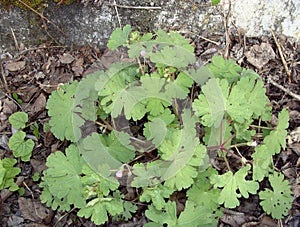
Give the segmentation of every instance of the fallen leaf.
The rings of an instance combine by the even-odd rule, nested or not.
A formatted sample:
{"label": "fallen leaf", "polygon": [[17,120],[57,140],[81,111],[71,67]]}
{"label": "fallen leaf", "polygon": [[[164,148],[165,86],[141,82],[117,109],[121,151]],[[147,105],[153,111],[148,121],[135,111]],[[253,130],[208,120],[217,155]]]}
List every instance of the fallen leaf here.
{"label": "fallen leaf", "polygon": [[30,159],[30,163],[33,168],[34,172],[43,173],[41,172],[47,168],[45,164],[45,161],[41,161],[36,159],[31,158],[33,159]]}
{"label": "fallen leaf", "polygon": [[245,53],[245,55],[247,59],[248,62],[254,66],[259,69],[261,69],[271,60],[275,59],[275,54],[273,50],[271,45],[268,43],[263,43],[259,46],[260,45],[253,45],[248,52]]}
{"label": "fallen leaf", "polygon": [[51,217],[52,219],[53,214],[52,210],[45,207],[40,201],[29,199],[23,198],[25,197],[20,197],[18,200],[19,207],[24,219],[27,219],[39,223],[44,222],[47,224],[51,222]]}
{"label": "fallen leaf", "polygon": [[10,62],[6,64],[5,68],[10,71],[13,72],[19,71],[25,67],[26,63],[25,61],[20,61],[16,62]]}
{"label": "fallen leaf", "polygon": [[46,98],[44,94],[42,92],[37,98],[34,103],[30,106],[29,110],[31,111],[29,112],[36,113],[41,111],[44,110],[44,109],[46,105]]}
{"label": "fallen leaf", "polygon": [[17,106],[14,102],[8,99],[4,99],[3,104],[2,112],[7,115],[11,115],[12,113],[16,112],[18,107]]}
{"label": "fallen leaf", "polygon": [[27,86],[23,88],[20,88],[18,93],[17,93],[23,102],[29,102],[32,98],[38,91],[39,88],[34,86]]}
{"label": "fallen leaf", "polygon": [[71,55],[69,54],[64,53],[61,57],[60,55],[59,61],[63,64],[69,64],[73,62],[75,58]]}

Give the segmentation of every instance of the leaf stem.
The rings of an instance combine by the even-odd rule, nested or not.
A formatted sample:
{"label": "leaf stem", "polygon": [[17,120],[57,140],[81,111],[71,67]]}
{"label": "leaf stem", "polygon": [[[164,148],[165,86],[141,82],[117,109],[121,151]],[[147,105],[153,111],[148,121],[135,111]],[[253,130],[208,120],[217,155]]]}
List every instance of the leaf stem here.
{"label": "leaf stem", "polygon": [[254,125],[250,125],[250,127],[255,128],[262,129],[273,130],[273,128],[262,126]]}

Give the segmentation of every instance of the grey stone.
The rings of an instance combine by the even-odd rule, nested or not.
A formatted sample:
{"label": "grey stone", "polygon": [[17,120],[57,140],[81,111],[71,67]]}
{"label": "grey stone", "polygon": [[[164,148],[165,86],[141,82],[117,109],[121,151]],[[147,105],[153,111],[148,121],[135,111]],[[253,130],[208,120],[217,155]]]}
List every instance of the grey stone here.
{"label": "grey stone", "polygon": [[[165,29],[178,30],[184,33],[190,32],[209,37],[213,34],[223,34],[225,30],[223,20],[223,13],[227,13],[229,0],[223,0],[217,7],[210,7],[210,0],[194,1],[195,7],[194,9],[192,1],[184,0],[172,0],[168,1],[158,0],[122,0],[116,1],[119,5],[136,7],[145,6],[150,6],[161,7],[161,9],[151,10],[145,9],[117,7],[112,6],[114,1],[104,1],[101,7],[94,6],[91,0],[85,7],[80,3],[74,3],[70,5],[58,5],[50,1],[48,7],[41,13],[47,18],[53,22],[57,27],[33,13],[32,12],[12,7],[8,12],[0,7],[0,52],[12,51],[16,46],[15,40],[18,44],[23,43],[26,47],[35,46],[48,40],[64,45],[76,45],[95,44],[102,48],[106,46],[107,41],[112,31],[119,26],[119,19],[123,27],[126,24],[130,24],[136,29],[143,31],[153,31],[159,29]],[[246,36],[253,36],[270,35],[270,27],[278,34],[282,34],[299,39],[300,4],[299,0],[232,0],[232,6],[229,21],[234,23],[237,27],[245,31]],[[231,25],[232,30],[236,29]]]}

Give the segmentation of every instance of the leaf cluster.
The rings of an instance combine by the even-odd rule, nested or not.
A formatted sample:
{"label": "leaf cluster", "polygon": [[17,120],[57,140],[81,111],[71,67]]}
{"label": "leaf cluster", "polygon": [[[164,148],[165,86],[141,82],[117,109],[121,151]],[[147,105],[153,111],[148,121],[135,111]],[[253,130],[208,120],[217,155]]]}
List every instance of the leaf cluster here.
{"label": "leaf cluster", "polygon": [[25,139],[26,135],[26,133],[21,129],[24,129],[28,120],[28,116],[26,113],[22,112],[16,112],[9,117],[9,121],[12,125],[17,131],[11,137],[8,144],[9,148],[13,151],[13,155],[16,157],[20,157],[22,161],[29,161],[32,154],[32,151],[34,147],[34,141],[31,139]]}
{"label": "leaf cluster", "polygon": [[[263,209],[274,218],[280,218],[288,213],[291,203],[290,189],[282,174],[277,173],[272,165],[272,157],[285,147],[285,140],[288,124],[288,113],[285,109],[279,114],[277,127],[268,134],[249,156],[253,160],[248,160],[231,147],[250,144],[257,132],[250,126],[259,121],[266,122],[271,119],[271,110],[261,78],[252,71],[243,69],[232,60],[226,60],[219,56],[214,57],[211,63],[198,69],[192,67],[196,61],[193,47],[184,37],[173,31],[169,33],[159,30],[154,34],[150,33],[142,34],[132,31],[129,25],[114,31],[108,43],[108,48],[115,49],[122,46],[127,48],[129,57],[138,61],[127,63],[114,63],[105,71],[99,71],[85,77],[82,81],[64,85],[52,93],[47,104],[48,113],[51,118],[49,122],[50,129],[58,139],[72,141],[65,153],[58,151],[47,158],[47,168],[44,172],[41,185],[43,189],[41,200],[54,209],[69,210],[73,207],[79,208],[78,216],[89,218],[96,224],[102,224],[108,221],[109,216],[128,220],[138,208],[134,203],[125,199],[124,189],[140,192],[136,199],[148,207],[144,214],[151,221],[144,226],[215,226],[223,208],[234,208],[239,206],[241,197],[247,199],[252,194],[258,194]],[[223,158],[229,169],[221,174],[214,169],[214,157],[218,154]],[[178,214],[178,207],[172,197],[176,193],[184,193],[187,197],[184,210]],[[240,159],[241,163],[237,170],[232,172],[227,153]],[[268,179],[273,190],[261,188],[260,181]],[[276,204],[266,205],[267,199],[277,197]],[[205,132],[204,138],[199,138],[199,128],[203,128]],[[133,126],[139,126],[138,133],[132,133]],[[94,129],[89,122],[96,122]],[[210,155],[215,151],[215,156]]]}
{"label": "leaf cluster", "polygon": [[0,160],[0,188],[1,190],[7,188],[11,191],[15,191],[19,189],[18,185],[14,182],[14,178],[21,172],[21,169],[17,167],[14,167],[18,160],[10,158],[5,158]]}

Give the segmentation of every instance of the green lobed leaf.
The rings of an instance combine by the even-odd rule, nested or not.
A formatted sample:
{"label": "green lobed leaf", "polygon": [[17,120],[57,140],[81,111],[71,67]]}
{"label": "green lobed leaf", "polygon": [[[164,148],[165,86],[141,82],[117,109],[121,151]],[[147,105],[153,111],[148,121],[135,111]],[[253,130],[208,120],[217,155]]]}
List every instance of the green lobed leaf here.
{"label": "green lobed leaf", "polygon": [[213,78],[208,80],[206,84],[202,88],[203,93],[195,100],[193,104],[193,108],[197,116],[201,117],[202,124],[209,127],[213,126],[218,129],[224,116],[226,110],[228,93],[229,91],[228,84],[226,80],[221,80]]}
{"label": "green lobed leaf", "polygon": [[[153,221],[155,223],[160,225],[158,226],[163,226],[161,225],[166,224],[169,226],[177,226],[176,205],[176,203],[170,201],[166,203],[165,206],[164,210],[158,210],[151,204],[145,212],[146,217]],[[155,226],[153,225],[145,224],[147,225],[143,225],[147,227],[150,226]]]}
{"label": "green lobed leaf", "polygon": [[159,118],[153,118],[151,121],[144,124],[144,135],[146,136],[147,140],[151,140],[152,143],[157,147],[159,147],[165,138],[167,133],[167,127],[166,122]]}
{"label": "green lobed leaf", "polygon": [[269,176],[269,181],[273,190],[267,189],[264,190],[259,192],[259,197],[261,201],[260,204],[266,213],[271,215],[273,218],[277,219],[281,219],[285,216],[289,214],[288,213],[292,206],[293,197],[291,195],[291,190],[288,181],[284,180],[284,175],[276,172],[273,172],[275,173]]}
{"label": "green lobed leaf", "polygon": [[255,152],[252,154],[253,162],[253,176],[254,180],[262,181],[264,177],[268,175],[271,168],[272,160],[272,156],[279,153],[281,150],[281,148],[285,149],[286,145],[287,130],[288,126],[289,116],[287,109],[283,109],[278,116],[278,124],[276,128],[270,132],[270,134],[265,137],[263,143],[255,148]]}
{"label": "green lobed leaf", "polygon": [[157,210],[161,210],[165,207],[166,203],[165,199],[170,197],[170,196],[174,191],[174,189],[168,188],[168,187],[161,184],[158,184],[152,187],[143,188],[143,191],[139,199],[141,202],[145,202],[149,203],[151,201]]}
{"label": "green lobed leaf", "polygon": [[220,0],[212,0],[212,6],[214,6],[220,3]]}
{"label": "green lobed leaf", "polygon": [[44,189],[41,198],[42,202],[47,202],[47,205],[51,204],[52,209],[56,209],[59,205],[61,210],[68,210],[71,204],[78,208],[84,207],[86,203],[83,194],[83,185],[81,181],[80,175],[82,174],[82,168],[85,162],[80,155],[78,148],[72,144],[66,149],[66,155],[59,151],[56,152],[50,155],[47,159],[46,165],[48,169],[44,171],[42,179],[44,181],[39,185]]}
{"label": "green lobed leaf", "polygon": [[187,200],[186,202],[184,211],[182,211],[178,219],[178,225],[176,226],[183,227],[187,226],[204,227],[217,226],[217,218],[218,218],[217,214],[216,214],[212,212],[204,206],[200,206],[196,205],[193,201]]}
{"label": "green lobed leaf", "polygon": [[194,54],[188,51],[180,46],[175,46],[169,47],[171,46],[167,46],[161,49],[161,50],[154,53],[153,52],[149,53],[150,57],[150,60],[155,63],[161,63],[169,66],[173,66],[179,68],[183,68],[195,62],[195,58]]}
{"label": "green lobed leaf", "polygon": [[233,82],[238,81],[240,78],[240,73],[242,72],[242,68],[238,65],[237,65],[233,59],[226,60],[221,56],[213,56],[211,64],[208,65],[209,68],[216,78],[225,79],[230,83]]}
{"label": "green lobed leaf", "polygon": [[141,51],[145,51],[146,57],[150,57],[151,61],[157,64],[162,64],[179,68],[184,68],[190,64],[195,62],[194,49],[185,38],[178,33],[170,30],[170,33],[167,33],[162,30],[156,32],[156,37],[153,41],[149,39],[150,35],[145,39],[141,39],[134,42],[129,45],[129,49],[128,54],[130,58],[135,58],[140,56]]}
{"label": "green lobed leaf", "polygon": [[17,167],[14,167],[14,166],[17,162],[17,160],[15,159],[9,158],[5,158],[0,160],[0,190],[7,188],[11,191],[15,191],[19,189],[18,185],[14,182],[14,178],[21,172],[21,169]]}
{"label": "green lobed leaf", "polygon": [[167,202],[165,208],[162,210],[158,210],[152,205],[149,206],[145,213],[147,218],[154,222],[146,223],[145,227],[160,226],[164,226],[165,223],[168,226],[181,227],[192,226],[199,227],[203,227],[215,226],[217,223],[217,216],[202,206],[198,206],[191,201],[187,200],[184,211],[183,210],[177,219],[176,210],[176,203],[171,201]]}
{"label": "green lobed leaf", "polygon": [[113,132],[108,135],[100,135],[94,132],[89,136],[84,139],[80,147],[80,151],[83,157],[89,166],[95,171],[103,177],[107,177],[106,172],[111,170],[118,169],[124,162],[128,162],[130,160],[135,156],[135,152],[134,148],[130,145],[129,134],[122,132]]}
{"label": "green lobed leaf", "polygon": [[161,171],[161,161],[156,161],[145,164],[141,163],[134,164],[132,173],[135,175],[132,182],[131,181],[131,186],[136,188],[150,186],[155,185],[160,182],[160,181],[159,177],[162,175]]}
{"label": "green lobed leaf", "polygon": [[79,82],[75,81],[70,84],[66,84],[61,87],[57,90],[52,92],[47,102],[46,108],[48,109],[48,114],[51,118],[49,122],[50,128],[51,126],[51,131],[58,139],[62,140],[67,139],[73,142],[78,141],[81,137],[81,132],[80,127],[84,124],[84,120],[77,114],[76,115],[73,111],[75,101],[74,97],[78,87],[78,83]]}
{"label": "green lobed leaf", "polygon": [[126,94],[128,87],[132,86],[134,81],[138,75],[137,73],[138,65],[134,63],[125,63],[121,64],[117,63],[111,65],[109,70],[105,72],[101,73],[101,74],[95,84],[95,88],[98,93],[100,97],[100,104],[103,109],[107,114],[111,113],[114,108],[117,108],[118,113],[122,111],[122,106],[118,110],[119,106],[114,106],[117,99],[121,96],[121,97]]}
{"label": "green lobed leaf", "polygon": [[116,28],[112,33],[108,42],[107,47],[113,50],[114,50],[119,47],[123,45],[125,45],[128,40],[128,37],[131,31],[131,26],[129,25],[127,25],[122,28],[124,29],[118,28]]}
{"label": "green lobed leaf", "polygon": [[8,118],[10,124],[12,124],[12,126],[16,129],[24,129],[26,125],[26,124],[28,121],[28,117],[27,113],[23,112],[16,112],[12,114],[9,118],[9,120]]}
{"label": "green lobed leaf", "polygon": [[103,224],[108,221],[108,214],[112,215],[113,216],[121,214],[123,211],[123,204],[121,200],[118,200],[112,197],[108,197],[106,198],[96,198],[92,200],[84,207],[79,210],[77,214],[79,217],[83,217],[87,218],[91,217],[91,220],[97,225]]}
{"label": "green lobed leaf", "polygon": [[259,185],[256,181],[246,180],[245,181],[246,174],[247,176],[249,169],[250,171],[250,165],[247,165],[239,170],[234,174],[230,171],[224,174],[220,175],[213,175],[210,179],[215,188],[222,188],[220,194],[219,200],[219,204],[224,204],[226,208],[234,208],[238,206],[239,202],[238,197],[239,199],[242,195],[245,199],[249,197],[249,193],[254,194],[256,193],[259,187]]}
{"label": "green lobed leaf", "polygon": [[86,199],[89,199],[96,196],[108,196],[111,191],[115,191],[119,186],[119,183],[115,178],[111,177],[103,177],[98,174],[91,168],[87,165],[85,164],[82,169],[82,173],[85,175],[81,177],[81,181],[85,188],[84,190]]}
{"label": "green lobed leaf", "polygon": [[196,204],[200,206],[205,206],[208,210],[213,211],[211,212],[216,211],[219,206],[218,199],[220,194],[220,190],[211,187],[214,186],[210,183],[209,178],[211,175],[215,175],[217,174],[216,170],[212,168],[208,168],[207,170],[198,174],[197,178],[194,179],[194,183],[191,188],[187,191],[187,194],[188,200],[192,201]]}
{"label": "green lobed leaf", "polygon": [[134,204],[133,204],[130,202],[124,201],[123,208],[124,206],[124,210],[122,214],[122,217],[124,217],[124,220],[127,221],[132,218],[132,214],[133,214],[137,211],[138,207]]}
{"label": "green lobed leaf", "polygon": [[133,120],[138,120],[142,118],[148,111],[154,116],[161,114],[164,112],[165,107],[171,105],[171,97],[168,93],[163,92],[163,87],[165,86],[166,80],[162,78],[152,77],[146,75],[141,78],[141,86],[133,85],[125,90],[121,92],[116,100],[113,104],[112,117],[116,117],[121,114],[121,113],[124,108],[124,113],[128,121],[132,116]]}
{"label": "green lobed leaf", "polygon": [[32,151],[34,147],[34,141],[31,139],[25,140],[26,134],[26,133],[22,131],[19,131],[12,135],[12,136],[9,140],[8,147],[12,150],[15,157],[21,157],[21,160],[24,161],[29,161],[32,154]]}
{"label": "green lobed leaf", "polygon": [[95,84],[98,80],[98,79],[104,75],[104,71],[97,71],[92,74],[88,75],[82,79],[78,85],[75,93],[74,106],[74,114],[80,114],[81,117],[85,120],[95,121],[96,119],[96,115],[97,109],[96,111],[95,101],[97,100],[98,96],[98,92],[95,88]]}

